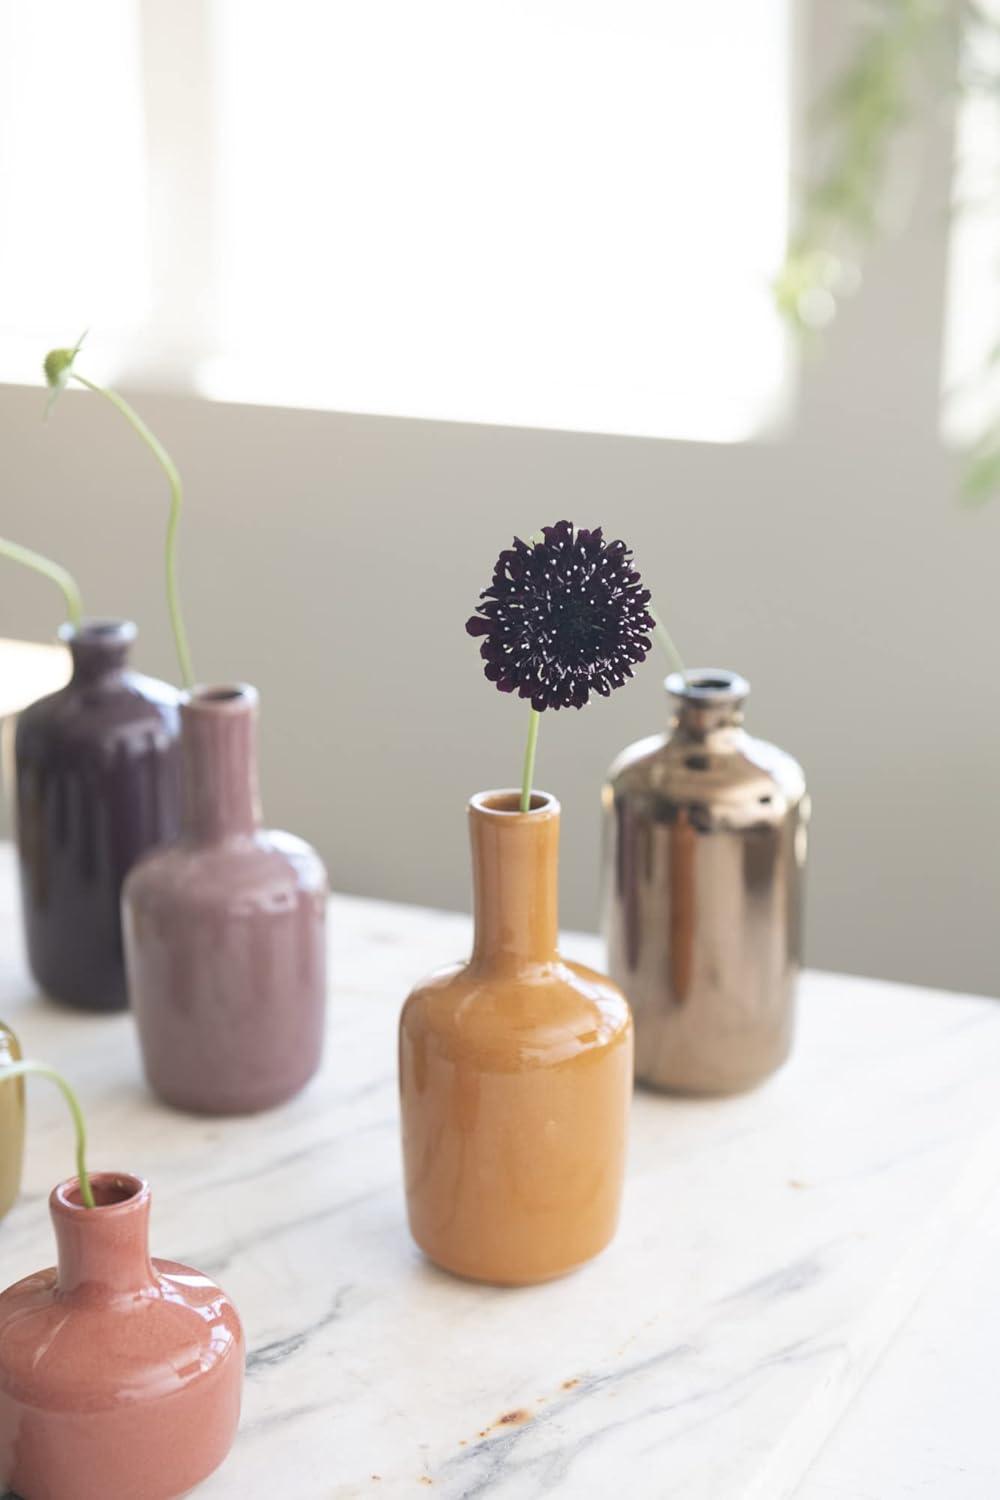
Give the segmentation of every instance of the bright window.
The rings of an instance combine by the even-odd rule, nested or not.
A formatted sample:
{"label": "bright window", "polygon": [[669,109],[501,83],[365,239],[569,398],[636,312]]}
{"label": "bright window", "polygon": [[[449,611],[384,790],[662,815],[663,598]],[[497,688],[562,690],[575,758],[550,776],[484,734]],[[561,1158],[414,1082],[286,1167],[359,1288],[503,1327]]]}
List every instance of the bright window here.
{"label": "bright window", "polygon": [[145,211],[146,171],[137,16],[133,0],[104,0],[98,5],[71,0],[0,0],[0,378],[38,379],[41,358],[51,344],[72,342],[89,323],[104,343],[122,351],[141,330],[148,315],[150,293]]}
{"label": "bright window", "polygon": [[[784,379],[785,345],[769,292],[785,243],[788,178],[788,0],[715,0],[698,6],[639,0],[173,0],[154,25],[189,25],[200,12],[207,54],[183,74],[206,80],[210,109],[199,161],[173,147],[172,132],[183,135],[191,104],[178,78],[175,126],[147,35],[144,83],[156,93],[143,130],[133,5],[121,0],[85,5],[0,1],[25,34],[2,51],[23,80],[13,149],[0,177],[4,211],[15,210],[4,281],[25,287],[25,300],[3,316],[8,331],[36,336],[42,323],[61,343],[88,322],[96,335],[133,333],[122,371],[186,376],[189,387],[225,399],[511,424],[722,440],[749,437],[776,412]],[[150,184],[158,193],[156,274],[150,272],[142,229],[143,161],[133,143],[148,140]],[[35,233],[21,234],[41,201],[46,241],[68,220],[74,246],[34,258]],[[52,107],[53,93],[74,101],[77,77],[86,78],[86,109]],[[177,321],[195,304],[197,337],[178,345]],[[51,36],[59,34],[62,71],[53,90]],[[176,235],[176,255],[163,253],[162,235]],[[77,123],[98,111],[91,138]]]}

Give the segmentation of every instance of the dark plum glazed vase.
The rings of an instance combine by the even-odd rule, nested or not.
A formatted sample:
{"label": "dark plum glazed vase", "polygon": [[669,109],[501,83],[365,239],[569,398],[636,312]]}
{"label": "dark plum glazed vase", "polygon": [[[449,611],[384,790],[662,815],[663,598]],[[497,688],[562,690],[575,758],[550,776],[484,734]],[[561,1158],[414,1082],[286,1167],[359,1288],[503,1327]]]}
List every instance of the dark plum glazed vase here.
{"label": "dark plum glazed vase", "polygon": [[177,836],[180,813],[178,694],[169,686],[128,669],[128,654],[138,632],[131,622],[108,620],[63,627],[60,633],[71,653],[74,673],[66,687],[28,707],[18,719],[15,741],[17,841],[27,954],[32,974],[41,990],[56,1000],[81,1009],[103,1011],[123,1008],[127,1003],[120,918],[121,886],[131,866],[152,848]]}
{"label": "dark plum glazed vase", "polygon": [[297,1093],[316,1071],[321,1057],[326,997],[325,931],[327,880],[321,860],[307,844],[287,834],[261,829],[256,764],[257,694],[252,687],[198,688],[182,700],[183,831],[178,843],[143,860],[126,882],[123,911],[129,984],[149,1085],[168,1104],[193,1112],[222,1115],[251,1113],[279,1105]]}
{"label": "dark plum glazed vase", "polygon": [[221,1464],[231,1448],[239,1420],[245,1358],[244,1336],[237,1311],[218,1285],[185,1265],[150,1258],[148,1249],[149,1187],[133,1176],[103,1173],[91,1176],[96,1208],[84,1208],[76,1179],[56,1187],[49,1201],[57,1242],[58,1266],[29,1276],[0,1294],[0,1491],[9,1489],[24,1500],[172,1500],[189,1492]]}

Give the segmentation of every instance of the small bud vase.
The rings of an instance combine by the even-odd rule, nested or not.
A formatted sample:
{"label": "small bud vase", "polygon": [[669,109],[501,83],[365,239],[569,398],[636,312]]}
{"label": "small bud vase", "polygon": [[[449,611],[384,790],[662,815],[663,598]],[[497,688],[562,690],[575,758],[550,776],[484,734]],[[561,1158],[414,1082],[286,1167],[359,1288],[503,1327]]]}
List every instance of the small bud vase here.
{"label": "small bud vase", "polygon": [[[17,1200],[21,1177],[24,1141],[24,1090],[23,1079],[17,1078],[0,1082],[0,1218],[7,1214]],[[22,1057],[16,1035],[0,1021],[0,1065],[17,1061]]]}
{"label": "small bud vase", "polygon": [[415,1241],[433,1262],[458,1275],[498,1284],[527,1284],[560,1276],[598,1255],[615,1235],[622,1187],[632,1074],[632,1023],[624,996],[607,978],[561,958],[557,946],[557,869],[560,808],[553,796],[533,794],[531,811],[521,814],[517,792],[501,791],[476,795],[469,804],[476,932],[471,960],[438,971],[414,990],[404,1006],[400,1026],[400,1080],[403,1150],[409,1223]]}
{"label": "small bud vase", "polygon": [[129,986],[149,1085],[164,1102],[192,1112],[222,1115],[246,1114],[277,1106],[301,1090],[320,1064],[326,1004],[326,872],[315,851],[289,834],[262,830],[256,766],[257,692],[250,686],[196,689],[182,699],[183,832],[177,843],[150,856],[133,871],[126,885],[123,904]]}
{"label": "small bud vase", "polygon": [[724,1095],[750,1089],[784,1063],[792,1043],[795,989],[801,958],[803,884],[809,805],[801,767],[775,746],[748,736],[741,723],[750,685],[734,672],[705,670],[671,675],[665,683],[675,710],[672,729],[627,748],[611,768],[606,788],[605,889],[609,970],[629,998],[636,1024],[636,1076],[641,1083],[683,1094]]}
{"label": "small bud vase", "polygon": [[27,707],[16,722],[15,749],[17,847],[26,945],[30,969],[39,988],[53,999],[79,1009],[102,1011],[122,1009],[127,1003],[120,919],[121,888],[128,871],[150,849],[177,836],[180,811],[177,692],[168,685],[130,670],[127,657],[138,633],[131,621],[99,620],[60,630],[72,656],[73,673],[67,686]]}
{"label": "small bud vase", "polygon": [[149,1186],[134,1176],[103,1173],[91,1176],[96,1208],[84,1208],[76,1179],[62,1184],[51,1194],[50,1207],[57,1242],[58,1266],[29,1276],[0,1294],[0,1484],[27,1500],[176,1500],[219,1467],[232,1446],[239,1419],[245,1357],[244,1336],[236,1309],[217,1285],[189,1267],[148,1257]]}

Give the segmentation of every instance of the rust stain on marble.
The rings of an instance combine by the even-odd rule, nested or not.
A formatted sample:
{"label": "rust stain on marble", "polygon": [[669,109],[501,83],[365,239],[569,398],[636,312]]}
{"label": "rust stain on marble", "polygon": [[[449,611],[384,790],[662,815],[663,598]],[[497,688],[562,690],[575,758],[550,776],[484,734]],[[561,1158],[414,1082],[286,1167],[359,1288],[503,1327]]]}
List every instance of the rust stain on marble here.
{"label": "rust stain on marble", "polygon": [[533,1413],[524,1408],[517,1408],[509,1411],[500,1416],[495,1422],[488,1427],[479,1431],[478,1435],[479,1439],[486,1439],[499,1429],[522,1425],[533,1420]]}

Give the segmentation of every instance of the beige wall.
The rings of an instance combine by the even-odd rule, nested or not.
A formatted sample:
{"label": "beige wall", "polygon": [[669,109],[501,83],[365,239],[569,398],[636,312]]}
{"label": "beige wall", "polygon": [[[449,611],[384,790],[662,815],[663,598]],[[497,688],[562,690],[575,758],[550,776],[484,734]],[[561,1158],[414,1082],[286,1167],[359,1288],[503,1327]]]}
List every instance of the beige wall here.
{"label": "beige wall", "polygon": [[[904,391],[888,371],[872,368],[855,400],[834,356],[810,374],[796,429],[774,444],[724,447],[236,407],[146,395],[141,406],[187,474],[181,572],[198,673],[205,679],[251,678],[261,689],[264,794],[269,818],[315,841],[341,890],[460,908],[468,903],[463,801],[472,790],[517,780],[525,725],[525,710],[488,686],[463,623],[509,535],[561,517],[604,526],[631,542],[689,663],[734,666],[752,679],[751,728],[800,756],[815,803],[807,952],[812,964],[946,986],[996,992],[999,816],[996,564],[1000,507],[970,515],[953,501],[957,464],[940,450],[931,417],[911,428],[928,376]],[[166,497],[144,454],[109,409],[84,394],[70,394],[43,427],[39,390],[0,388],[3,532],[56,554],[78,571],[90,612],[136,616],[142,628],[140,663],[160,675],[173,672],[159,570]],[[564,802],[563,897],[566,923],[594,926],[598,899],[599,785],[616,749],[665,722],[658,662],[648,663],[630,689],[584,712],[545,716],[537,779]],[[59,622],[58,598],[47,584],[7,567],[0,582],[0,633],[47,638]],[[839,346],[850,353],[850,321]]]}
{"label": "beige wall", "polygon": [[[188,482],[181,569],[197,668],[202,678],[252,678],[263,695],[263,778],[268,817],[316,842],[341,890],[461,907],[469,901],[463,806],[470,791],[517,780],[525,728],[525,710],[488,687],[463,626],[501,545],[561,515],[627,537],[690,664],[732,666],[751,678],[750,727],[801,757],[814,805],[807,954],[814,965],[1000,994],[997,931],[1000,906],[1000,607],[997,584],[1000,503],[974,514],[956,503],[958,463],[939,443],[939,379],[952,141],[948,115],[935,107],[906,143],[919,185],[906,227],[871,259],[863,288],[799,383],[789,427],[770,442],[728,447],[204,404],[189,398],[142,396],[142,409],[179,460]],[[56,554],[79,572],[90,611],[136,616],[142,627],[140,661],[152,672],[173,672],[159,563],[166,497],[144,454],[112,412],[88,396],[70,393],[43,427],[40,391],[0,387],[0,531]],[[598,907],[599,785],[616,750],[666,721],[656,662],[625,692],[580,714],[545,715],[537,778],[564,802],[563,897],[566,923],[594,926]],[[50,637],[60,614],[50,587],[9,567],[0,574],[0,634]],[[826,0],[802,11],[801,107],[844,43],[845,11]]]}

